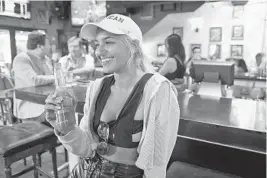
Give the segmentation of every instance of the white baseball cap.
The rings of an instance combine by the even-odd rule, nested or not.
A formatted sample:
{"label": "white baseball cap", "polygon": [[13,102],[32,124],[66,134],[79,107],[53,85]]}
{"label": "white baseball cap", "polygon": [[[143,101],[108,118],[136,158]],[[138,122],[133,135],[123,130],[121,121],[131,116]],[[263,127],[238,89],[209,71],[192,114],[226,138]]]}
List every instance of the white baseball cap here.
{"label": "white baseball cap", "polygon": [[80,37],[84,39],[90,40],[94,40],[96,36],[97,30],[97,28],[100,28],[108,32],[115,34],[124,34],[130,37],[131,39],[136,40],[142,41],[142,33],[138,25],[130,18],[126,16],[119,14],[112,14],[106,17],[98,23],[88,23],[86,24],[81,28]]}

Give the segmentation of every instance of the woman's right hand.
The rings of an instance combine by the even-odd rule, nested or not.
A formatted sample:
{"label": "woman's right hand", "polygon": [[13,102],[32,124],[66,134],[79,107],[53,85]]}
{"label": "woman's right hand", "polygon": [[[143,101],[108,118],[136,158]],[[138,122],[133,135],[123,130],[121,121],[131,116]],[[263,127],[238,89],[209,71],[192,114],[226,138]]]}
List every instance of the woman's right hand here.
{"label": "woman's right hand", "polygon": [[57,88],[55,92],[55,93],[49,95],[45,101],[46,119],[59,133],[65,135],[75,128],[76,123],[75,116],[75,112],[77,103],[76,98],[75,98],[69,94],[67,90],[64,88]]}

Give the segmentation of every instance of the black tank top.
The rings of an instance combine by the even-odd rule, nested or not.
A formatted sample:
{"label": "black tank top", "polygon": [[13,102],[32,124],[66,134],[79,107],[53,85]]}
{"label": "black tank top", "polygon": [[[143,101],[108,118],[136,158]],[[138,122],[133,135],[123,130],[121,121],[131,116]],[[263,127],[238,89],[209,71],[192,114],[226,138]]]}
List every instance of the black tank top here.
{"label": "black tank top", "polygon": [[176,60],[177,68],[174,72],[166,74],[165,77],[170,80],[176,79],[177,78],[182,79],[184,76],[186,69],[184,65],[182,64],[181,63],[177,57],[175,56],[174,55],[175,62]]}
{"label": "black tank top", "polygon": [[[110,131],[109,136],[108,143],[121,147],[128,148],[136,148],[140,142],[132,142],[132,134],[134,134],[142,131],[143,127],[143,120],[134,120],[134,117],[140,102],[142,98],[144,88],[146,83],[153,74],[147,73],[137,82],[122,109],[119,114],[117,120],[113,120],[107,123],[109,125]],[[103,80],[101,89],[96,101],[95,114],[93,120],[93,130],[97,135],[97,129],[99,125],[102,121],[100,121],[101,115],[111,91],[111,87],[115,81],[113,74],[112,76],[104,78]],[[99,136],[99,140],[102,141],[100,137]]]}

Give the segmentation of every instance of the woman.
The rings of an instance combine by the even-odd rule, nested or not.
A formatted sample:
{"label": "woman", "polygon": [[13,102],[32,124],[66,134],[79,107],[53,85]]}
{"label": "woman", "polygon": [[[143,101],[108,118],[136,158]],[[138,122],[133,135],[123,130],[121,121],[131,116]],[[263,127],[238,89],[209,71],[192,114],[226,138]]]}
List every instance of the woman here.
{"label": "woman", "polygon": [[248,71],[246,63],[244,60],[245,59],[236,59],[235,62],[235,73],[238,74],[243,73],[247,73]]}
{"label": "woman", "polygon": [[168,53],[168,57],[166,61],[164,63],[162,67],[159,71],[160,74],[164,75],[167,79],[172,80],[178,79],[181,83],[183,83],[183,79],[185,72],[186,69],[184,64],[185,58],[185,52],[183,44],[180,36],[176,34],[172,34],[168,36],[165,41],[165,45],[167,49]]}
{"label": "woman", "polygon": [[84,109],[84,115],[78,127],[76,126],[74,116],[75,103],[73,99],[63,102],[65,121],[55,120],[54,112],[58,106],[57,96],[62,95],[60,88],[55,94],[49,96],[46,101],[47,119],[54,127],[60,142],[71,152],[81,157],[79,163],[71,173],[71,177],[97,178],[101,177],[111,178],[116,177],[139,178],[143,177],[150,178],[162,178],[166,177],[166,168],[176,141],[180,112],[177,97],[177,93],[173,85],[165,78],[158,74],[149,73],[145,61],[143,52],[140,46],[142,39],[142,34],[140,28],[128,17],[118,14],[112,14],[103,19],[99,24],[87,24],[82,27],[81,32],[81,37],[90,40],[95,40],[96,44],[96,56],[103,63],[103,72],[112,74],[96,80],[90,83],[87,91]]}

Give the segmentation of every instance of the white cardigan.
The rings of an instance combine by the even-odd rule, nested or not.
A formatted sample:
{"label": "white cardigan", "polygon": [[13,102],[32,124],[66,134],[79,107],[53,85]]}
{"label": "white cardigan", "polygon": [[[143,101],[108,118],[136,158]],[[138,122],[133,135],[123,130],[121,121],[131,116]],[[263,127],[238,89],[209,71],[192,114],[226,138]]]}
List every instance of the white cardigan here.
{"label": "white cardigan", "polygon": [[[137,149],[139,155],[135,164],[139,168],[144,170],[144,178],[166,178],[166,168],[176,142],[177,135],[180,116],[180,111],[177,98],[177,91],[173,84],[164,77],[156,73],[150,78],[145,87],[143,95],[145,103],[144,104],[144,125],[140,142]],[[94,115],[95,106],[95,102],[99,92],[103,78],[99,79],[91,83],[87,90],[84,111],[84,115],[79,126],[64,136],[58,136],[60,142],[72,153],[81,157],[88,157],[92,156],[97,144],[96,134],[92,130],[92,119]]]}

